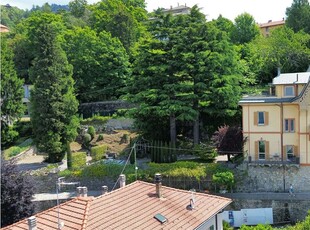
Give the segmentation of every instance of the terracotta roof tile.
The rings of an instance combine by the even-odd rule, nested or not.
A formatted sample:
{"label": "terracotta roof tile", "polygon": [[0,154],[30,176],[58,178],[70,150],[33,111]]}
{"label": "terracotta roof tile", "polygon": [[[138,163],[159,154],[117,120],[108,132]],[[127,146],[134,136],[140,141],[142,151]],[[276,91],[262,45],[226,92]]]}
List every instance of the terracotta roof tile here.
{"label": "terracotta roof tile", "polygon": [[[60,212],[60,220],[64,222],[63,230],[71,230],[80,229],[87,230],[102,229],[106,230],[111,229],[128,229],[193,229],[219,212],[229,204],[231,199],[199,193],[194,193],[195,203],[195,208],[192,210],[188,208],[190,200],[193,196],[191,192],[162,186],[162,198],[158,198],[155,193],[156,188],[154,184],[138,181],[124,187],[95,198],[76,198],[60,205],[59,214]],[[41,230],[57,229],[57,207],[55,207],[35,215],[37,220],[37,229]],[[28,230],[27,220],[24,220],[2,229]],[[166,217],[168,221],[162,224],[153,217],[158,213]]]}

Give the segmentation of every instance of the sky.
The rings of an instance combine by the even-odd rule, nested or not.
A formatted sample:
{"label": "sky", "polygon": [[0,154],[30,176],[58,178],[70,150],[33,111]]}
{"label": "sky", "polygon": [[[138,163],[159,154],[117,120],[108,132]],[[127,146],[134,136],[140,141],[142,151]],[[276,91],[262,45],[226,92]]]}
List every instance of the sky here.
{"label": "sky", "polygon": [[[159,7],[166,8],[175,7],[179,5],[185,5],[191,7],[197,4],[201,10],[206,16],[208,21],[215,19],[220,15],[233,21],[239,15],[246,12],[252,15],[257,23],[262,23],[267,22],[270,20],[275,21],[279,21],[286,17],[285,12],[287,7],[290,7],[293,1],[294,0],[186,0],[146,0],[147,6],[147,10],[151,12]],[[70,0],[2,0],[2,5],[9,4],[12,6],[16,6],[22,9],[31,9],[33,5],[37,5],[41,6],[47,2],[50,4],[54,3],[57,4],[64,5],[68,4]],[[88,5],[99,1],[97,0],[87,0]]]}

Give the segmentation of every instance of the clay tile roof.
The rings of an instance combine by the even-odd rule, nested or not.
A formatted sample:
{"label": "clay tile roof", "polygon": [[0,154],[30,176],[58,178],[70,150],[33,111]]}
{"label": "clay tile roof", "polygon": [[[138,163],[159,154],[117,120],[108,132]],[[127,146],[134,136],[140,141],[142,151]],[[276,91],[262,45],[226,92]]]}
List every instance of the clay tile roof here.
{"label": "clay tile roof", "polygon": [[[60,210],[60,219],[64,221],[64,226],[63,230],[80,229],[90,230],[97,229],[124,229],[128,230],[133,229],[193,229],[197,227],[205,221],[211,218],[232,202],[231,199],[200,193],[195,193],[195,208],[191,210],[187,208],[193,195],[190,191],[176,189],[168,187],[162,186],[163,198],[158,198],[155,193],[155,184],[139,181],[137,181],[124,187],[90,200],[83,200],[76,198],[61,205]],[[38,230],[43,229],[56,229],[57,223],[57,206],[36,215]],[[27,229],[27,220],[19,222],[4,229]],[[153,217],[159,212],[169,220],[166,223],[162,224]]]}
{"label": "clay tile roof", "polygon": [[279,21],[270,21],[266,23],[263,23],[259,24],[260,29],[261,28],[270,27],[276,26],[283,25],[285,24],[285,21],[283,20]]}
{"label": "clay tile roof", "polygon": [[[83,224],[87,213],[86,213],[89,202],[93,199],[90,197],[87,199],[76,198],[64,203],[59,206],[59,214],[60,220],[64,222],[65,225],[63,229],[68,230],[75,230],[82,229]],[[58,207],[56,206],[52,208],[39,213],[35,215],[37,223],[37,230],[53,230],[57,229],[58,223]],[[28,225],[27,218],[23,220],[18,222],[14,224],[0,229],[9,230],[28,230]]]}

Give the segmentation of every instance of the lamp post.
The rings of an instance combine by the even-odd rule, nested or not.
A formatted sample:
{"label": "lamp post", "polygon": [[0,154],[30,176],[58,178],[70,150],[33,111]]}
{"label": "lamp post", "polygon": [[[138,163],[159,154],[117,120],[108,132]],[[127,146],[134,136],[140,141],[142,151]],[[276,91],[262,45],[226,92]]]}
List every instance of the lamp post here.
{"label": "lamp post", "polygon": [[61,228],[65,225],[64,224],[63,222],[60,222],[60,213],[59,196],[59,191],[61,190],[61,186],[64,185],[76,185],[81,183],[79,182],[64,182],[65,177],[61,177],[57,179],[56,184],[57,203],[57,224],[58,224],[57,228],[58,230],[63,229]]}

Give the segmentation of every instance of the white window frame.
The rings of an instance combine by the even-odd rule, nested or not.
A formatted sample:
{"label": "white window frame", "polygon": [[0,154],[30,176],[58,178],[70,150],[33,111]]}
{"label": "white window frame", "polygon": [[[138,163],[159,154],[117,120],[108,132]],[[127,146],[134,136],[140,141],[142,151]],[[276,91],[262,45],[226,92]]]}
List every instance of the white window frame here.
{"label": "white window frame", "polygon": [[[290,86],[292,85],[288,86],[284,86],[284,96],[287,97],[291,97],[295,96],[295,90],[294,86]],[[288,91],[286,90],[291,89],[291,93],[286,92]]]}
{"label": "white window frame", "polygon": [[[258,143],[258,159],[261,160],[265,160],[266,158],[266,142],[262,140],[259,140]],[[261,151],[261,147],[260,149],[261,143],[263,143],[264,149],[264,151]]]}
{"label": "white window frame", "polygon": [[[266,120],[265,117],[265,112],[259,111],[258,114],[258,119],[257,117],[258,121],[257,120],[258,124],[259,125],[265,125]],[[262,117],[259,116],[262,115]],[[262,119],[263,120],[260,119],[261,117]]]}
{"label": "white window frame", "polygon": [[284,131],[290,133],[288,132],[292,133],[295,132],[295,119],[289,118],[288,119],[284,119]]}

